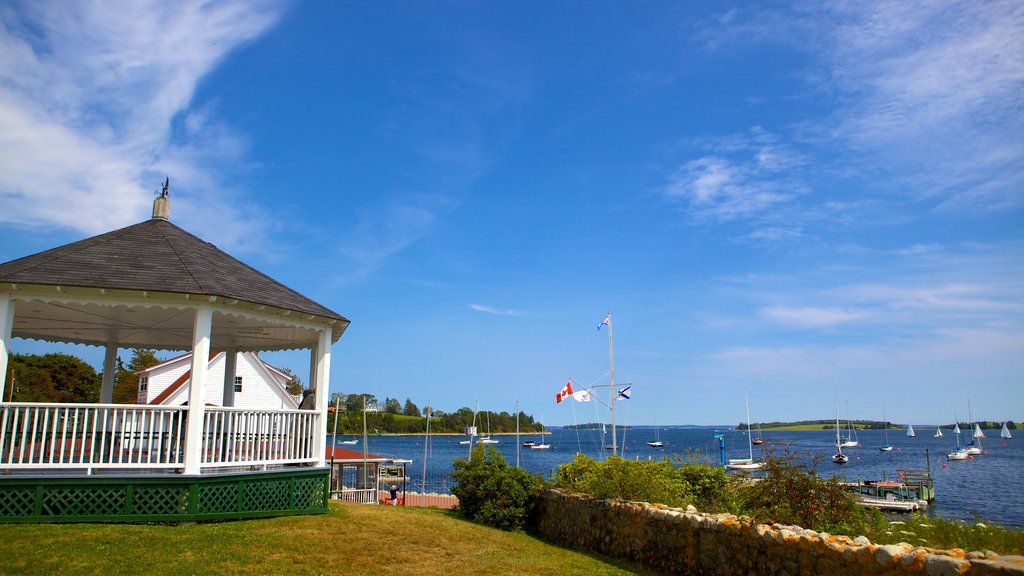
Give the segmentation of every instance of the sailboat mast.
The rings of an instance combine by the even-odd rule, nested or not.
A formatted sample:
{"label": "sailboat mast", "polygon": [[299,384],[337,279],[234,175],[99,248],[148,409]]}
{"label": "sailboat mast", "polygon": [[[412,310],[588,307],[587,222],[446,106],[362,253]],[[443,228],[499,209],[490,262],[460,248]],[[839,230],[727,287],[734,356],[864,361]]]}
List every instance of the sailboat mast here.
{"label": "sailboat mast", "polygon": [[751,429],[750,419],[749,412],[749,405],[747,393],[745,390],[745,410],[747,423],[748,449],[751,462],[753,462],[752,446]]}
{"label": "sailboat mast", "polygon": [[609,312],[606,318],[607,322],[609,339],[610,387],[610,403],[612,434],[612,455],[617,455],[617,439],[615,415],[615,406],[616,394],[614,380],[614,365],[613,342],[612,314]]}

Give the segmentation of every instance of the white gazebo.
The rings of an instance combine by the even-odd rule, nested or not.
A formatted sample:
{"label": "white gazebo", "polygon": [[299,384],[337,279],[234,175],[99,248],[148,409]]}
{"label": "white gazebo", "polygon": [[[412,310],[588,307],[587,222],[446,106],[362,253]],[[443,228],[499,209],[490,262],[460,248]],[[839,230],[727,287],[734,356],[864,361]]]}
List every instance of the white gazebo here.
{"label": "white gazebo", "polygon": [[[0,521],[148,520],[221,518],[325,511],[329,489],[329,470],[325,461],[326,420],[331,348],[350,323],[346,318],[284,286],[170,222],[166,185],[148,221],[19,259],[0,264],[0,399],[4,398],[11,338],[96,345],[106,350],[99,404],[61,404],[0,402]],[[309,382],[315,396],[315,410],[254,410],[233,407],[235,362],[229,361],[224,371],[224,397],[220,407],[203,402],[211,353],[223,352],[232,360],[240,352],[291,350],[310,350]],[[192,352],[191,383],[186,405],[170,406],[111,404],[117,351],[135,347]]]}

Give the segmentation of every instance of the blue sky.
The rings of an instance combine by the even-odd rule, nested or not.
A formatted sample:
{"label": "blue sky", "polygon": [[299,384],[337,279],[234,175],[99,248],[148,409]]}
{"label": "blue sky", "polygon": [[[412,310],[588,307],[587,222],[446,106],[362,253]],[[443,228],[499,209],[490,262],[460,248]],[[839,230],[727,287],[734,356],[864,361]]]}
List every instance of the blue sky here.
{"label": "blue sky", "polygon": [[[620,423],[729,424],[743,419],[743,393],[748,390],[754,421],[831,418],[834,395],[858,417],[927,423],[964,419],[969,398],[977,418],[1024,420],[1024,8],[1017,2],[713,3],[647,2],[216,2],[128,3],[14,1],[0,6],[0,262],[148,219],[154,191],[171,176],[173,222],[353,320],[333,352],[331,391],[367,392],[452,410],[464,405],[511,411],[515,403],[551,425],[605,418],[591,404],[555,405],[553,397],[570,376],[586,386],[608,382],[608,339],[596,326],[610,310],[614,319],[616,381],[633,384],[633,399],[617,405]],[[270,361],[305,371],[306,355],[274,354]],[[14,352],[39,352],[36,343],[15,341]],[[98,366],[99,351],[80,352]]]}

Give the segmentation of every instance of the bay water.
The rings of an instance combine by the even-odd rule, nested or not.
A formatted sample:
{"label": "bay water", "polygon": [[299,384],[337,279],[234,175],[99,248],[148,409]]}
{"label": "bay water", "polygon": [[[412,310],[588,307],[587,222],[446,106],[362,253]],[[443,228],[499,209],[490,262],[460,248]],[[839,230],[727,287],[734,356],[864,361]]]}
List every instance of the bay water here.
{"label": "bay water", "polygon": [[[764,431],[764,446],[753,446],[755,458],[761,458],[766,449],[779,458],[787,450],[824,477],[839,476],[849,480],[898,480],[897,470],[929,469],[935,485],[936,500],[927,513],[950,519],[995,522],[1009,527],[1024,528],[1024,436],[1007,440],[999,438],[998,430],[986,431],[988,437],[982,440],[984,453],[964,461],[946,461],[946,455],[957,441],[947,429],[943,438],[933,438],[934,427],[919,426],[916,437],[907,437],[902,430],[888,430],[888,442],[895,447],[891,452],[879,451],[884,439],[882,430],[862,430],[857,432],[862,447],[843,449],[850,457],[849,464],[837,465],[829,460],[835,449],[835,430],[805,431]],[[633,426],[618,432],[622,456],[629,459],[696,458],[703,462],[720,465],[720,445],[714,434],[723,434],[726,458],[745,458],[748,454],[747,436],[742,430],[708,427],[660,427]],[[444,493],[450,491],[454,459],[468,457],[469,446],[458,443],[466,436],[382,436],[367,436],[366,450],[373,454],[413,461],[407,465],[408,490]],[[602,460],[611,452],[603,447],[611,442],[611,432],[550,427],[547,436],[521,434],[518,444],[514,435],[495,435],[500,443],[494,444],[511,466],[518,464],[528,471],[550,478],[559,465],[571,461],[578,452]],[[519,445],[525,441],[544,442],[551,445],[550,450],[533,450]],[[651,448],[645,444],[656,437],[667,444],[662,448]],[[345,447],[362,451],[362,440],[359,445]]]}

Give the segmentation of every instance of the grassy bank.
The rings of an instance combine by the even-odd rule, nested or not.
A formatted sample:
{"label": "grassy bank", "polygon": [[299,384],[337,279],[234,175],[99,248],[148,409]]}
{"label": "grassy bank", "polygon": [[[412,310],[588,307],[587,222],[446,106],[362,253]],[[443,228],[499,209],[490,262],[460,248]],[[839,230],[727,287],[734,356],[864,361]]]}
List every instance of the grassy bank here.
{"label": "grassy bank", "polygon": [[615,575],[650,574],[623,563],[549,545],[529,535],[503,532],[464,521],[453,512],[399,507],[331,504],[330,514],[183,526],[155,525],[0,525],[0,555],[4,574],[186,575],[197,574],[312,574],[449,576],[457,574]]}

